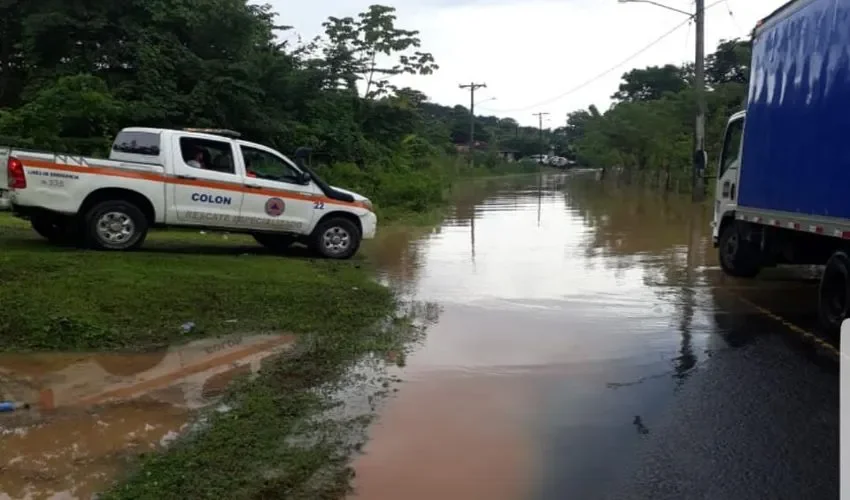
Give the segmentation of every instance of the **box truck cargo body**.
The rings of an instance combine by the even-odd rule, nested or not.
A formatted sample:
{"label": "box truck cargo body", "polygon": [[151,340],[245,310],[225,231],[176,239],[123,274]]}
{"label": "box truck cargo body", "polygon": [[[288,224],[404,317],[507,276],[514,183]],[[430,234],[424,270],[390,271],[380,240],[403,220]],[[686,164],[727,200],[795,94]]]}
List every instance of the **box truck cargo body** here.
{"label": "box truck cargo body", "polygon": [[761,22],[754,32],[750,82],[746,111],[736,114],[729,120],[720,161],[715,202],[714,236],[723,269],[729,274],[741,277],[754,277],[762,267],[779,264],[827,264],[820,289],[819,314],[824,325],[835,332],[850,311],[850,138],[850,0],[797,0],[789,3]]}

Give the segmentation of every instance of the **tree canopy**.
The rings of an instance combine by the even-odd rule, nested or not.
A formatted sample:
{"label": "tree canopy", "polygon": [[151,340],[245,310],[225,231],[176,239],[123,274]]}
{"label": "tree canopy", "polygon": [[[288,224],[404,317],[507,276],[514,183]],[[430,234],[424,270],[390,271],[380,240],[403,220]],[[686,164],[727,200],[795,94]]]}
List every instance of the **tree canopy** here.
{"label": "tree canopy", "polygon": [[[354,17],[327,17],[321,36],[306,42],[289,42],[291,30],[268,5],[255,5],[242,0],[82,0],[26,2],[22,0],[0,0],[0,25],[5,36],[0,39],[0,143],[33,146],[80,153],[103,152],[116,131],[124,126],[185,127],[221,127],[238,130],[247,138],[289,152],[302,145],[311,146],[327,163],[351,163],[359,168],[418,169],[432,157],[456,153],[456,146],[469,143],[469,109],[462,106],[444,106],[431,102],[423,92],[397,86],[393,77],[403,74],[429,75],[440,68],[418,32],[400,27],[392,6],[374,5]],[[618,164],[637,169],[687,168],[694,104],[691,67],[670,65],[634,69],[624,74],[612,106],[604,113],[593,107],[571,113],[566,125],[543,131],[520,125],[515,119],[486,116],[474,117],[476,147],[483,152],[511,150],[522,156],[551,151],[596,166]],[[707,60],[709,147],[716,152],[726,116],[741,106],[746,94],[750,52],[750,42],[725,40]]]}
{"label": "tree canopy", "polygon": [[[619,91],[611,97],[617,102],[602,115],[595,110],[580,110],[570,114],[565,135],[583,164],[602,167],[618,165],[630,171],[663,171],[671,176],[682,175],[690,171],[693,143],[693,128],[696,106],[690,67],[666,66],[631,70],[623,75]],[[746,100],[751,50],[750,41],[735,40],[721,41],[715,52],[707,57],[706,78],[709,87],[707,93],[707,129],[706,148],[709,153],[719,154],[726,121],[730,115],[743,108]]]}

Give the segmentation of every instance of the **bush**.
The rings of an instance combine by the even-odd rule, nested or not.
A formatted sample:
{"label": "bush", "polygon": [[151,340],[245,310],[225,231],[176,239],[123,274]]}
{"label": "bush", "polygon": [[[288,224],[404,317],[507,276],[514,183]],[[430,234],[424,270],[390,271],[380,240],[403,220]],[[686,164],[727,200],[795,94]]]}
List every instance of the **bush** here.
{"label": "bush", "polygon": [[355,191],[366,196],[374,203],[379,214],[388,208],[417,213],[423,213],[437,208],[445,202],[445,190],[450,184],[452,177],[452,165],[448,162],[420,162],[415,166],[398,163],[393,163],[388,166],[368,166],[362,169],[351,163],[339,163],[323,168],[319,172],[329,183]]}

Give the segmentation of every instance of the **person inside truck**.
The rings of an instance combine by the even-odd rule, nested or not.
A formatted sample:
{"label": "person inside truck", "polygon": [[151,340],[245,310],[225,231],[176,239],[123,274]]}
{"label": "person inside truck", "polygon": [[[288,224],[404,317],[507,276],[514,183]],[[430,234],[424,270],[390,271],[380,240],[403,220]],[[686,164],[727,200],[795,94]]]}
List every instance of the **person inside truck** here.
{"label": "person inside truck", "polygon": [[188,166],[196,168],[204,169],[209,167],[211,163],[209,153],[203,148],[196,146],[184,149],[184,160]]}

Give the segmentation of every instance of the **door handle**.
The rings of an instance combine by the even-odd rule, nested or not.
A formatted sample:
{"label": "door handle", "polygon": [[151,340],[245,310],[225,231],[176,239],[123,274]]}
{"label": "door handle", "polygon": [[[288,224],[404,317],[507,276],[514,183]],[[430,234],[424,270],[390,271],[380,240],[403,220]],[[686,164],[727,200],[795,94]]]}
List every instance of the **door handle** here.
{"label": "door handle", "polygon": [[262,187],[262,186],[250,184],[244,184],[245,187],[253,189],[261,189]]}
{"label": "door handle", "polygon": [[179,174],[176,176],[181,179],[192,180],[197,180],[197,177],[187,175]]}
{"label": "door handle", "polygon": [[736,194],[736,185],[734,184],[731,185],[730,194],[730,198],[733,202],[735,200]]}

